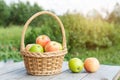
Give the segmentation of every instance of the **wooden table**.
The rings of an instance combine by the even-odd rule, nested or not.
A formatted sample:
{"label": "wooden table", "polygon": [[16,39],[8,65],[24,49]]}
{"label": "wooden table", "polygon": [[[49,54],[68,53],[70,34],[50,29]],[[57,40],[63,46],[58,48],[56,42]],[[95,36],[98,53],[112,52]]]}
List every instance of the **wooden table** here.
{"label": "wooden table", "polygon": [[24,63],[22,62],[18,62],[20,63],[15,63],[7,65],[7,64],[2,68],[0,68],[0,80],[118,80],[120,73],[120,66],[115,66],[105,65],[101,65],[99,70],[95,73],[88,73],[84,70],[80,73],[72,73],[68,68],[68,63],[66,62],[63,63],[62,73],[56,75],[48,76],[36,76],[28,75],[26,72],[25,68],[24,67]]}

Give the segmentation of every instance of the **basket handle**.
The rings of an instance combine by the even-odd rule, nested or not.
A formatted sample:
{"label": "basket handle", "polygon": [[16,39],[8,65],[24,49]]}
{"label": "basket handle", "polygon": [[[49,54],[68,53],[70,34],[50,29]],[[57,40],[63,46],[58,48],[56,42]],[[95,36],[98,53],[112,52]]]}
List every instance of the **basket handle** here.
{"label": "basket handle", "polygon": [[63,49],[67,49],[66,44],[66,39],[64,27],[60,19],[58,18],[60,17],[58,17],[54,14],[50,12],[46,11],[40,11],[42,12],[38,12],[29,18],[25,24],[23,30],[22,31],[21,42],[21,46],[20,50],[23,51],[25,48],[24,40],[25,36],[26,29],[27,29],[32,20],[39,16],[43,14],[47,14],[52,16],[52,17],[56,19],[61,29],[62,35],[62,43]]}

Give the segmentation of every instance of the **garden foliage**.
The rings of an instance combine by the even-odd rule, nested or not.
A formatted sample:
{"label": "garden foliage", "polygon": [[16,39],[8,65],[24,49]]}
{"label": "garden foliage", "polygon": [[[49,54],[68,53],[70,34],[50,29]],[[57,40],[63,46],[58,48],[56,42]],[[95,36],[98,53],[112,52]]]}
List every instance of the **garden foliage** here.
{"label": "garden foliage", "polygon": [[[120,21],[120,16],[119,17],[118,13],[120,14],[120,11],[116,9],[119,9],[120,9],[120,5],[118,4],[117,3],[117,8],[115,6],[115,9],[107,16],[108,18],[103,19],[98,17],[92,18],[90,18],[86,17],[79,13],[69,13],[69,12],[62,15],[58,15],[58,16],[61,20],[63,23],[65,30],[67,42],[68,53],[65,59],[69,59],[71,55],[70,54],[74,55],[74,56],[78,55],[79,57],[80,55],[84,58],[88,56],[96,56],[97,58],[103,58],[103,61],[102,60],[100,61],[104,62],[106,58],[108,61],[110,58],[113,64],[115,57],[113,57],[118,55],[118,54],[120,43],[119,44],[120,38],[120,34],[119,36],[120,30],[120,24],[119,19]],[[44,9],[36,4],[32,5],[29,2],[25,3],[21,2],[17,3],[13,3],[9,5],[8,5],[3,1],[5,0],[0,0],[0,60],[5,60],[12,59],[16,61],[17,61],[21,60],[21,56],[18,53],[20,49],[21,32],[26,21],[35,13],[39,11],[43,11]],[[59,42],[62,43],[62,35],[60,27],[56,21],[55,19],[48,15],[43,15],[39,17],[38,17],[32,21],[32,22],[29,26],[25,36],[25,45],[29,44],[30,43],[35,43],[35,41],[36,37],[42,34],[44,34],[48,35],[51,39]],[[120,60],[118,59],[115,61],[116,63],[120,63],[117,60]],[[20,25],[18,26],[11,27],[14,25]],[[103,53],[106,53],[106,56],[104,56],[105,54]],[[107,52],[110,51],[110,54]],[[99,57],[99,55],[103,55],[101,56]],[[81,53],[84,52],[84,54]],[[111,55],[115,54],[114,55],[114,56]],[[110,62],[105,62],[108,63]],[[117,16],[116,14],[117,12]]]}

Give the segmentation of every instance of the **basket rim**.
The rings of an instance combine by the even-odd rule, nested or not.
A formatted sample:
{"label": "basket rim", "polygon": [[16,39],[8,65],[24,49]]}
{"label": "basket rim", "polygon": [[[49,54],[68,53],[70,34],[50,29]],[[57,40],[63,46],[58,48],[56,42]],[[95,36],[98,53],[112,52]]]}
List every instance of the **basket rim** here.
{"label": "basket rim", "polygon": [[50,57],[61,56],[67,54],[67,49],[63,49],[63,50],[51,52],[46,52],[42,53],[36,52],[32,52],[24,50],[21,51],[21,53],[23,56],[34,57],[39,57],[37,58],[42,57]]}

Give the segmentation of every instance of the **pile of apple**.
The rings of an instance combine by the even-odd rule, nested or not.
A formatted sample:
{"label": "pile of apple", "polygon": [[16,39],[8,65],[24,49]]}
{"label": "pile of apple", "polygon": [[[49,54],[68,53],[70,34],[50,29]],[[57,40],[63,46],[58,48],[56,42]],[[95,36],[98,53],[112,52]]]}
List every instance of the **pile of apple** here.
{"label": "pile of apple", "polygon": [[69,68],[71,71],[76,73],[80,72],[84,69],[88,72],[92,73],[97,71],[98,70],[100,65],[98,59],[94,57],[89,57],[91,58],[86,58],[84,62],[82,62],[82,60],[78,58],[74,58],[70,59],[68,64]]}
{"label": "pile of apple", "polygon": [[42,53],[47,52],[57,51],[62,50],[62,45],[58,42],[54,41],[50,41],[52,40],[46,35],[41,35],[36,38],[36,43],[32,44],[27,44],[25,48],[27,51],[34,52]]}

